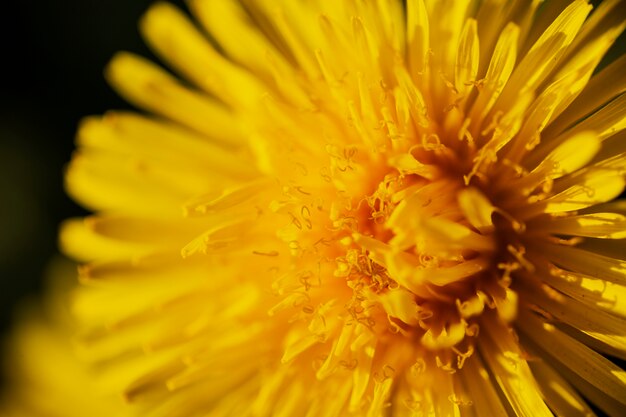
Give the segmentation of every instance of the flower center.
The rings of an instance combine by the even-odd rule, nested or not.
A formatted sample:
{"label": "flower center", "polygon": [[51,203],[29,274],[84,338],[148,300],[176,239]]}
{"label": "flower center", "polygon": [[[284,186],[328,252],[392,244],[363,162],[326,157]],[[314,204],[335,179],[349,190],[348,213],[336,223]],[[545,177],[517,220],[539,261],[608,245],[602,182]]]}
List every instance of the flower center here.
{"label": "flower center", "polygon": [[[321,228],[312,228],[311,234],[322,234],[327,244],[318,255],[318,262],[330,261],[334,279],[325,284],[324,297],[341,298],[334,304],[343,305],[343,310],[338,310],[345,322],[362,325],[379,341],[399,353],[405,345],[411,357],[392,361],[393,367],[413,365],[418,362],[425,366],[432,365],[452,372],[461,367],[472,352],[483,314],[497,314],[507,322],[514,318],[517,298],[509,288],[511,271],[519,264],[502,262],[502,258],[511,255],[498,253],[501,238],[491,222],[490,203],[479,190],[465,186],[462,175],[440,175],[429,180],[427,170],[436,171],[433,166],[421,167],[420,175],[409,173],[410,164],[416,166],[417,161],[410,153],[392,160],[396,167],[383,167],[356,175],[343,187],[354,192],[337,192],[329,211],[330,223]],[[341,166],[344,177],[348,170],[359,171],[358,166],[346,164]],[[377,172],[387,172],[381,177],[375,178]],[[397,165],[406,167],[405,172],[397,169]],[[371,191],[362,191],[366,183]]]}

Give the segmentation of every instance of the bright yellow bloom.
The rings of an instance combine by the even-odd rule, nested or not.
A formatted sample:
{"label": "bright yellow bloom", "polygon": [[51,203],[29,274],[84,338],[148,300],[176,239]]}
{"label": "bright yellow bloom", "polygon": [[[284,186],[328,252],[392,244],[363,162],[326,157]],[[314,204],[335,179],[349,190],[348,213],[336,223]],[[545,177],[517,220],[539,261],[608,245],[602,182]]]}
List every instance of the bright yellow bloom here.
{"label": "bright yellow bloom", "polygon": [[626,402],[626,373],[600,353],[626,359],[626,244],[626,203],[611,201],[623,191],[626,168],[626,56],[594,74],[597,65],[626,24],[623,1],[606,0],[595,10],[585,1],[442,1],[346,0],[190,0],[190,8],[201,28],[170,4],[154,4],[141,22],[141,31],[155,51],[190,84],[182,83],[155,65],[127,52],[113,58],[106,77],[123,96],[152,115],[118,112],[85,120],[78,133],[78,150],[67,172],[67,190],[97,215],[65,224],[61,238],[64,251],[83,262],[73,308],[83,330],[80,355],[96,366],[104,394],[120,392],[141,416],[552,416],[593,415],[582,396],[612,416],[622,415]]}
{"label": "bright yellow bloom", "polygon": [[28,304],[22,307],[19,316],[18,326],[8,343],[3,344],[5,359],[3,364],[5,388],[0,406],[0,417],[123,417],[132,416],[132,409],[116,395],[104,396],[98,386],[96,369],[87,368],[77,357],[73,347],[75,327],[68,310],[68,291],[73,282],[75,266],[65,260],[54,260],[49,269],[52,284],[48,290],[44,302],[39,305]]}

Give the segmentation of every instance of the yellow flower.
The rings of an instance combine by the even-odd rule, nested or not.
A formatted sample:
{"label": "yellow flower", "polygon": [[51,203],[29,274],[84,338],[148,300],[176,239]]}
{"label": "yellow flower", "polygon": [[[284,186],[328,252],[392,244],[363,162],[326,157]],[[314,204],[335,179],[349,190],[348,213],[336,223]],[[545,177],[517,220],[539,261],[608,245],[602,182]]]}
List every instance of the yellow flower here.
{"label": "yellow flower", "polygon": [[3,396],[0,406],[0,417],[123,417],[132,416],[132,409],[116,395],[104,396],[99,389],[95,370],[85,366],[79,359],[73,349],[75,326],[67,308],[69,287],[74,285],[75,265],[66,260],[54,259],[49,268],[50,284],[44,301],[37,304],[33,302],[25,303],[18,312],[18,325],[8,342],[3,345],[3,353],[6,358],[3,364],[4,377]]}
{"label": "yellow flower", "polygon": [[595,11],[586,1],[512,2],[493,0],[392,1],[192,0],[188,4],[200,27],[167,2],[154,5],[140,23],[143,35],[165,62],[190,83],[183,83],[150,62],[129,53],[117,54],[106,71],[107,79],[126,98],[151,115],[117,112],[85,120],[78,133],[78,150],[67,172],[68,191],[97,215],[65,224],[60,240],[66,252],[84,263],[72,308],[82,327],[80,354],[97,367],[103,392],[120,392],[141,416],[552,416],[593,415],[583,397],[613,417],[621,415],[626,404],[626,373],[602,354],[626,360],[626,244],[626,204],[612,201],[624,188],[626,161],[626,58],[622,57],[595,74],[597,65],[626,25],[622,1],[604,0]]}

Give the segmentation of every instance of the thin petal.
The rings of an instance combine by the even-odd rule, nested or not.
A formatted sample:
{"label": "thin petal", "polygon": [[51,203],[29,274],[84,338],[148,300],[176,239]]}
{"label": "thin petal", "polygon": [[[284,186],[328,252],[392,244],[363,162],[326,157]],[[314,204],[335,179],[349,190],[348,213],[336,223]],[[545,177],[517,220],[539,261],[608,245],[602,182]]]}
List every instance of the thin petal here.
{"label": "thin petal", "polygon": [[263,86],[257,80],[244,70],[234,65],[214,50],[208,41],[194,26],[179,9],[170,4],[161,2],[154,5],[150,8],[141,21],[141,29],[144,36],[153,48],[178,70],[202,88],[218,96],[225,102],[234,106],[245,106],[257,104],[265,91]]}
{"label": "thin petal", "polygon": [[595,414],[581,397],[561,375],[545,362],[540,360],[530,361],[529,364],[549,407],[553,410],[558,417],[593,417]]}
{"label": "thin petal", "polygon": [[207,96],[185,87],[155,65],[144,59],[129,53],[118,53],[111,61],[106,70],[105,74],[109,83],[127,99],[138,106],[154,112],[190,128],[210,138],[214,138],[228,144],[240,145],[244,142],[238,126],[235,122],[233,116],[226,108]]}
{"label": "thin petal", "polygon": [[537,384],[527,363],[523,358],[521,350],[508,329],[500,325],[489,323],[487,333],[480,340],[480,346],[482,355],[492,372],[493,376],[517,416],[524,417],[552,417],[553,415],[544,402],[537,387]]}
{"label": "thin petal", "polygon": [[550,355],[550,358],[570,369],[584,379],[600,389],[614,400],[626,405],[626,373],[608,360],[579,342],[569,337],[551,325],[541,323],[539,319],[534,317],[529,313],[518,322],[528,339],[533,341],[533,345]]}

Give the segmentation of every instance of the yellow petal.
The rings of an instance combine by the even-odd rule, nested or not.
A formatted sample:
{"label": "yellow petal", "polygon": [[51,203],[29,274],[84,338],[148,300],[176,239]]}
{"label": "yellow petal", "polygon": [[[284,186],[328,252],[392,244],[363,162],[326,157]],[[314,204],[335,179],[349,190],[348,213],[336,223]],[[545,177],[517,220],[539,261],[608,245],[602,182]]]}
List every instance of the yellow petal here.
{"label": "yellow petal", "polygon": [[546,130],[546,134],[550,136],[560,133],[577,121],[582,119],[598,109],[603,105],[611,101],[617,96],[626,91],[626,55],[618,58],[591,78],[589,82],[580,94]]}
{"label": "yellow petal", "polygon": [[466,218],[470,223],[474,227],[482,234],[486,234],[491,232],[495,229],[492,220],[492,215],[495,211],[495,208],[483,193],[476,188],[470,187],[460,191],[458,195],[458,202]]}
{"label": "yellow petal", "polygon": [[218,96],[225,102],[234,106],[242,106],[257,105],[266,90],[261,83],[244,70],[234,65],[214,50],[208,41],[194,26],[179,9],[168,3],[160,2],[152,6],[142,19],[140,27],[143,35],[153,48],[178,70],[200,87]]}
{"label": "yellow petal", "polygon": [[397,318],[410,325],[417,325],[419,320],[418,312],[419,310],[414,295],[403,289],[396,289],[383,294],[378,297],[378,299],[389,316]]}
{"label": "yellow petal", "polygon": [[554,293],[553,291],[545,287],[543,290],[537,289],[530,289],[524,290],[524,294],[535,303],[559,320],[580,331],[594,338],[616,350],[621,352],[621,357],[626,357],[626,319],[612,315],[595,307],[595,306],[580,302],[568,296]]}
{"label": "yellow petal", "polygon": [[609,201],[615,198],[624,190],[625,182],[623,176],[610,171],[598,171],[591,172],[582,178],[574,185],[538,204],[544,208],[544,213],[552,213],[563,212],[581,209],[591,206]]}
{"label": "yellow petal", "polygon": [[585,401],[573,388],[568,381],[564,378],[546,362],[542,360],[530,361],[529,364],[549,407],[553,410],[558,417],[587,417],[595,415]]}
{"label": "yellow petal", "polygon": [[456,222],[440,218],[429,218],[422,221],[417,229],[427,245],[426,252],[445,257],[460,249],[462,250],[467,249],[482,252],[491,251],[495,249],[495,242],[491,237],[487,237],[473,231],[469,228]]}
{"label": "yellow petal", "polygon": [[554,179],[572,173],[588,164],[599,151],[601,147],[601,141],[595,133],[591,132],[582,132],[569,138],[548,154],[541,163],[535,170]]}
{"label": "yellow petal", "polygon": [[134,243],[117,241],[103,236],[96,233],[86,225],[83,219],[71,219],[66,221],[60,226],[59,241],[59,245],[62,252],[67,255],[79,261],[91,261],[97,259],[122,259],[147,253],[149,249],[144,245]]}
{"label": "yellow petal", "polygon": [[480,349],[483,357],[493,373],[493,375],[515,413],[520,416],[529,417],[552,417],[553,415],[544,402],[537,388],[537,384],[527,363],[524,359],[517,342],[506,328],[501,325],[487,321],[481,329]]}
{"label": "yellow petal", "polygon": [[614,400],[626,405],[626,373],[608,360],[576,340],[569,337],[555,327],[548,324],[541,324],[539,319],[535,318],[529,313],[519,321],[519,325],[524,331],[528,339],[533,341],[535,346],[549,354],[551,359],[557,361],[600,389]]}
{"label": "yellow petal", "polygon": [[562,136],[569,136],[586,130],[591,131],[595,131],[600,139],[604,140],[621,131],[626,128],[626,94],[622,94],[576,125],[571,129],[565,132]]}
{"label": "yellow petal", "polygon": [[428,15],[423,0],[407,0],[407,48],[409,55],[409,65],[414,80],[426,70],[427,56],[429,48],[429,28]]}
{"label": "yellow petal", "polygon": [[[621,285],[626,285],[626,262],[622,260],[607,256],[601,255],[592,251],[557,245],[537,245],[537,249],[549,260],[553,263],[567,270],[598,278]],[[623,254],[622,245],[619,248]]]}
{"label": "yellow petal", "polygon": [[227,149],[215,143],[210,139],[175,124],[129,112],[108,112],[104,117],[88,117],[80,123],[77,135],[77,142],[80,146],[128,155],[138,158],[158,161],[160,164],[171,165],[179,169],[191,168],[200,175],[224,175],[235,178],[249,178],[257,174],[246,154],[237,150]]}
{"label": "yellow petal", "polygon": [[[536,228],[540,228],[542,233],[546,232],[574,236],[580,236],[611,239],[619,239],[626,238],[626,216],[616,213],[599,212],[597,213],[566,217],[559,217],[536,224]],[[530,227],[530,222],[526,225]]]}
{"label": "yellow petal", "polygon": [[391,393],[392,386],[394,381],[393,378],[387,378],[381,382],[382,381],[375,381],[374,390],[374,396],[371,401],[367,415],[367,417],[376,417],[382,415],[383,410],[387,407],[386,405],[389,397]]}
{"label": "yellow petal", "polygon": [[509,23],[501,33],[499,37],[492,56],[485,76],[483,85],[469,115],[471,122],[471,127],[474,137],[478,137],[483,121],[492,108],[507,82],[514,68],[517,55],[517,46],[519,34],[519,29],[514,23]]}
{"label": "yellow petal", "polygon": [[[199,0],[193,0],[189,2],[191,9],[208,32],[213,35],[220,45],[234,61],[242,63],[255,72],[266,76],[271,75],[271,70],[268,68],[269,64],[268,55],[271,55],[276,65],[287,69],[290,65],[286,59],[258,29],[247,13],[242,4],[232,0],[215,0],[211,1]],[[231,35],[237,32],[237,36]]]}
{"label": "yellow petal", "polygon": [[154,172],[148,172],[142,169],[142,165],[127,161],[121,161],[117,158],[109,155],[91,152],[87,155],[79,154],[74,157],[67,171],[65,179],[65,186],[68,193],[87,207],[95,210],[110,211],[125,211],[133,214],[144,213],[153,213],[159,216],[178,216],[181,212],[181,203],[185,198],[185,192],[181,192],[180,187],[173,188],[164,181]]}
{"label": "yellow petal", "polygon": [[559,63],[567,48],[572,42],[592,8],[585,0],[576,0],[568,6],[539,38],[516,68],[496,105],[496,109],[502,109],[510,103],[514,101],[514,97],[536,89]]}
{"label": "yellow petal", "polygon": [[436,351],[436,350],[441,349],[449,348],[455,345],[464,339],[467,326],[467,324],[463,321],[457,323],[453,323],[449,325],[436,334],[430,329],[424,334],[420,340],[421,344],[428,349]]}
{"label": "yellow petal", "polygon": [[472,82],[477,81],[477,75],[479,63],[479,42],[477,32],[476,20],[472,19],[467,19],[460,37],[456,59],[455,72],[455,85],[457,90],[460,95],[466,95],[472,86]]}
{"label": "yellow petal", "polygon": [[228,144],[240,145],[244,142],[238,126],[230,112],[223,106],[203,94],[190,90],[179,83],[172,77],[147,60],[129,53],[117,53],[108,65],[105,75],[110,84],[132,103],[170,119],[207,136]]}
{"label": "yellow petal", "polygon": [[494,382],[490,376],[482,360],[479,355],[474,355],[466,364],[459,374],[472,400],[476,417],[486,416],[499,417],[508,417],[509,415],[505,408],[499,395],[494,386]]}

